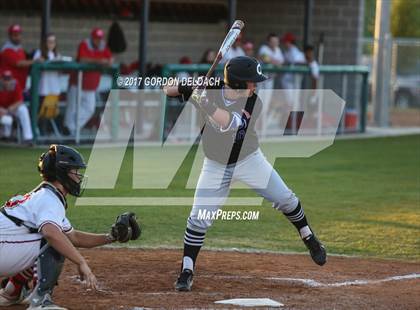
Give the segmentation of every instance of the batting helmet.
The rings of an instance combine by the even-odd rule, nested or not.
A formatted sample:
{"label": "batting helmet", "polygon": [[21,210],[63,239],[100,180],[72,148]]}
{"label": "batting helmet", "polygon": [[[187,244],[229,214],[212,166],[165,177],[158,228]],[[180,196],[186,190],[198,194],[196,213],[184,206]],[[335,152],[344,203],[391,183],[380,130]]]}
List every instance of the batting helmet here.
{"label": "batting helmet", "polygon": [[224,70],[224,82],[230,87],[234,89],[246,89],[247,87],[246,82],[260,82],[265,81],[268,77],[262,73],[261,65],[255,58],[247,56],[241,56],[230,59],[226,64]]}
{"label": "batting helmet", "polygon": [[50,146],[49,150],[40,156],[38,166],[38,170],[43,178],[48,181],[59,181],[67,191],[72,195],[78,197],[82,195],[81,185],[84,174],[76,173],[79,178],[79,182],[70,177],[71,169],[85,169],[86,165],[82,156],[79,152],[72,148],[64,145],[58,145],[54,144]]}

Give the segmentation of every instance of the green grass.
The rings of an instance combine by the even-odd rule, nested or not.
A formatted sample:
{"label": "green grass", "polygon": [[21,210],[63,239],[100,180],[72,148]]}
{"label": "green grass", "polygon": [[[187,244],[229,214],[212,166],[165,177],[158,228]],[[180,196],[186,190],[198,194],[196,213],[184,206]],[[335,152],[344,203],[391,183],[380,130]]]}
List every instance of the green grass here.
{"label": "green grass", "polygon": [[[296,192],[302,202],[311,224],[332,253],[410,260],[420,260],[420,135],[403,137],[336,141],[331,147],[310,158],[288,159],[278,159],[275,166],[289,186]],[[209,231],[206,241],[206,246],[279,251],[305,251],[296,231],[281,214],[271,208],[269,203],[265,201],[262,206],[248,207],[225,207],[224,210],[253,210],[260,211],[259,221],[217,221]],[[118,213],[128,210],[136,212],[141,219],[144,229],[141,239],[134,245],[153,246],[182,246],[183,234],[190,206],[103,207],[99,206],[69,208],[68,213],[73,225],[78,229],[96,232],[106,231]],[[2,147],[0,151],[0,200],[3,201],[13,194],[33,188],[40,180],[35,166],[41,149],[20,149]],[[171,196],[192,196],[194,191],[184,189],[192,156],[185,160],[168,190],[131,190],[132,152],[128,149],[115,190],[86,190],[86,196]],[[234,190],[232,195],[239,196],[249,195],[250,191]],[[82,149],[87,159],[90,150]]]}

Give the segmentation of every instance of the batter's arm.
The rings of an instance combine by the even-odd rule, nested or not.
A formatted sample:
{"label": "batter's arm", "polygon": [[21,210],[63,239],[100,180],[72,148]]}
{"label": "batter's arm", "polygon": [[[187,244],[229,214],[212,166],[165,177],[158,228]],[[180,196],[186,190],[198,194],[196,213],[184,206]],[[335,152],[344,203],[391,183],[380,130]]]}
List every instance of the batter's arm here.
{"label": "batter's arm", "polygon": [[[201,105],[205,113],[221,128],[227,128],[231,122],[233,117],[230,112],[220,108],[216,107],[212,102],[209,102]],[[194,100],[190,98],[193,91],[191,86],[174,85],[176,86],[166,86],[162,89],[166,95],[172,97],[176,97],[182,95],[187,100]]]}

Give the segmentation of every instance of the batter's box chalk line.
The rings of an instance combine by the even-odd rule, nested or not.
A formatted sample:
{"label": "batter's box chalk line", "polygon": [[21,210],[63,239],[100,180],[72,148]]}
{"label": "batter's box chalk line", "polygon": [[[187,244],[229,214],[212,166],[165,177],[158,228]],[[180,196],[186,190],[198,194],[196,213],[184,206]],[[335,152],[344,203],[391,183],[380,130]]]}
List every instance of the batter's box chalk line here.
{"label": "batter's box chalk line", "polygon": [[280,277],[263,277],[245,276],[229,275],[225,276],[211,275],[203,275],[200,277],[205,277],[223,279],[236,279],[240,280],[251,279],[258,279],[271,281],[276,282],[282,282],[299,283],[304,285],[308,287],[339,287],[357,285],[365,285],[378,284],[386,282],[407,280],[418,279],[420,278],[420,274],[416,273],[410,274],[393,276],[381,279],[363,280],[352,280],[340,282],[330,283],[324,283],[311,279],[298,278]]}

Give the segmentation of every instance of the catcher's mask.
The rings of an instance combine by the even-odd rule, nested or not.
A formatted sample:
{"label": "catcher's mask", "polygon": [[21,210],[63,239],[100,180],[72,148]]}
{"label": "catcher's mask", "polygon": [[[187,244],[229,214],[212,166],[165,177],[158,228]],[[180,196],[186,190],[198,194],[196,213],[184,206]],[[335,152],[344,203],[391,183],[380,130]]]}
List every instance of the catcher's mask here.
{"label": "catcher's mask", "polygon": [[224,82],[230,87],[234,89],[247,89],[247,82],[252,82],[256,83],[260,82],[265,81],[268,77],[262,73],[261,65],[255,58],[247,56],[240,56],[233,58],[226,63],[224,70]]}
{"label": "catcher's mask", "polygon": [[39,159],[38,170],[44,179],[51,182],[56,181],[60,182],[67,191],[74,196],[79,197],[83,194],[82,182],[85,178],[84,174],[80,171],[86,169],[86,165],[82,156],[78,151],[70,147],[63,145],[58,145],[54,144],[50,146],[49,150],[41,155]]}

